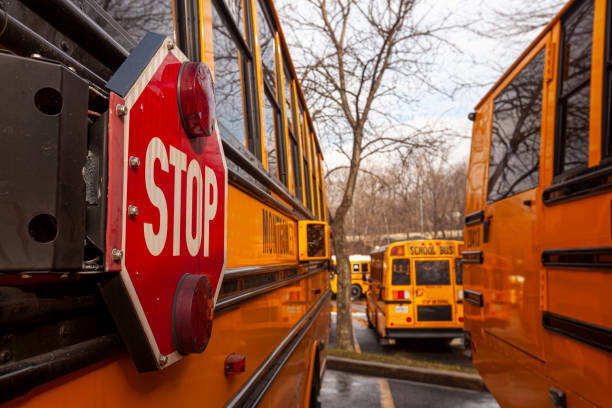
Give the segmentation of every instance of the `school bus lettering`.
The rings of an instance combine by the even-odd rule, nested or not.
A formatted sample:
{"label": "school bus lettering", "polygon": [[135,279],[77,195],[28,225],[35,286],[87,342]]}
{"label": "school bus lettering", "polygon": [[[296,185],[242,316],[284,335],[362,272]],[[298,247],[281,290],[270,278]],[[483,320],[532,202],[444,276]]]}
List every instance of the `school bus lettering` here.
{"label": "school bus lettering", "polygon": [[431,246],[411,246],[410,249],[410,254],[413,255],[436,255],[435,247]]}
{"label": "school bus lettering", "polygon": [[263,254],[274,254],[279,255],[294,254],[293,244],[294,242],[294,226],[285,218],[275,214],[266,209],[262,209],[263,235]]}

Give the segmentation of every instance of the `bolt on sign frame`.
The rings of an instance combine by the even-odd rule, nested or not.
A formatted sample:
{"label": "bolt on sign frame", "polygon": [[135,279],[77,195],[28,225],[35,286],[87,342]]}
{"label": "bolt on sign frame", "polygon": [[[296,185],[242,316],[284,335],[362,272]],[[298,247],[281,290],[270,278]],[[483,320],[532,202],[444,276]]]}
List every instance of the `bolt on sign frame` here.
{"label": "bolt on sign frame", "polygon": [[603,0],[577,0],[569,2],[485,96],[475,109],[466,198],[464,272],[466,328],[474,362],[488,387],[502,406],[606,406],[611,402],[607,391],[612,373],[612,311],[607,302],[612,281],[612,212],[610,139],[612,8],[610,2]]}
{"label": "bolt on sign frame", "polygon": [[322,153],[272,0],[176,0],[172,1],[18,0],[0,5],[0,76],[2,83],[0,153],[2,187],[0,197],[0,400],[12,406],[70,405],[158,406],[204,404],[211,406],[314,406],[325,365],[330,326],[329,239],[322,176]]}

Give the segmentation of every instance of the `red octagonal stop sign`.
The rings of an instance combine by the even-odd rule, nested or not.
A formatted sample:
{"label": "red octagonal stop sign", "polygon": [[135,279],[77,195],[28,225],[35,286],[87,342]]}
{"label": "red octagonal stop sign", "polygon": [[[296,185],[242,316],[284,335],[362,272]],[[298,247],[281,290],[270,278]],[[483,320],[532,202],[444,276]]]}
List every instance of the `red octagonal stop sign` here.
{"label": "red octagonal stop sign", "polygon": [[[180,72],[186,57],[162,36],[148,34],[109,82],[109,88],[123,96],[126,103],[111,107],[109,157],[109,222],[107,242],[112,241],[114,223],[121,222],[120,228],[115,228],[115,240],[120,231],[121,248],[107,248],[120,270],[121,290],[103,292],[124,339],[139,369],[143,371],[163,367],[177,361],[185,353],[203,350],[201,341],[194,332],[210,330],[214,305],[220,288],[226,253],[226,218],[227,170],[220,138],[215,129],[211,136],[188,137],[181,120],[177,90]],[[122,162],[113,162],[112,142],[123,131]],[[111,172],[121,165],[121,186],[114,182]],[[121,211],[121,218],[112,216],[113,201]],[[130,311],[120,311],[126,304],[132,306]],[[122,122],[123,126],[113,126],[113,120]]]}

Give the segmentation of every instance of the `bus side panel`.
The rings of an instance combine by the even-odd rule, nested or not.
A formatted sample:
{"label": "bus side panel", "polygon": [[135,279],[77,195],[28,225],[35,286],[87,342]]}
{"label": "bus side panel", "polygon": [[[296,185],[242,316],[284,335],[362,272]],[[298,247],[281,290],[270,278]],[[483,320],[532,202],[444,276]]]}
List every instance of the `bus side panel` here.
{"label": "bus side panel", "polygon": [[[488,157],[490,146],[490,135],[492,119],[492,100],[488,100],[476,111],[476,119],[473,129],[471,149],[466,189],[466,215],[483,210],[485,197],[485,179],[488,162]],[[466,296],[464,303],[465,329],[472,333],[472,340],[477,343],[484,334],[484,308],[468,301]],[[485,287],[484,277],[485,273],[482,264],[465,262],[463,266],[464,270],[464,288],[480,294],[484,293]],[[483,222],[473,225],[465,225],[464,238],[465,251],[473,252],[482,251],[483,239]],[[473,357],[474,363],[478,368],[479,357],[476,353]]]}
{"label": "bus side panel", "polygon": [[[314,362],[312,360],[312,345],[324,339],[326,345],[329,337],[329,324],[331,303],[328,301],[320,311],[314,323],[310,328],[281,371],[279,375],[275,380],[261,402],[260,406],[273,408],[278,407],[293,407],[303,406],[306,396],[310,391],[310,385],[308,381],[308,376]],[[326,346],[325,348],[319,348],[319,370],[321,369],[327,350]],[[313,372],[313,381],[315,376],[319,376],[320,372]]]}
{"label": "bus side panel", "polygon": [[[212,337],[204,353],[190,355],[173,365],[159,372],[138,373],[132,361],[127,353],[110,360],[50,382],[8,403],[8,407],[61,407],[110,406],[125,407],[129,406],[166,407],[176,406],[177,395],[181,396],[180,402],[181,406],[198,406],[203,403],[212,407],[223,406],[241,387],[321,295],[314,295],[317,289],[323,294],[327,287],[327,270],[246,302],[215,316]],[[228,377],[224,375],[225,360],[231,353],[246,354],[246,372]],[[325,314],[327,309],[323,308],[320,313],[321,328],[317,334],[318,338],[327,339],[325,328],[329,323]],[[298,291],[303,297],[296,300],[294,291]],[[299,384],[291,382],[290,386],[294,391]]]}

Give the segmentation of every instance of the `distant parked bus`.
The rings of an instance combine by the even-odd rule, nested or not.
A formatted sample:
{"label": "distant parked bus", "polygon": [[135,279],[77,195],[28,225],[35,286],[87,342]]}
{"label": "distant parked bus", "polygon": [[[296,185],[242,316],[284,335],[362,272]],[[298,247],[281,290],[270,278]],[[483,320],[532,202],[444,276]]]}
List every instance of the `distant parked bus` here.
{"label": "distant parked bus", "polygon": [[[370,256],[366,255],[351,255],[349,259],[351,271],[351,297],[356,300],[366,293],[369,287],[368,281],[370,265]],[[335,271],[336,261],[336,257],[332,255],[332,259],[334,267],[334,271],[331,277],[330,282],[331,291],[335,296],[337,293],[337,274]]]}
{"label": "distant parked bus", "polygon": [[463,243],[459,241],[445,240],[417,240],[393,243],[379,248],[371,252],[371,264],[370,289],[367,293],[367,315],[369,326],[375,329],[379,337],[385,339],[412,338],[443,338],[450,339],[461,336],[463,332],[463,296],[461,260],[459,254]]}

